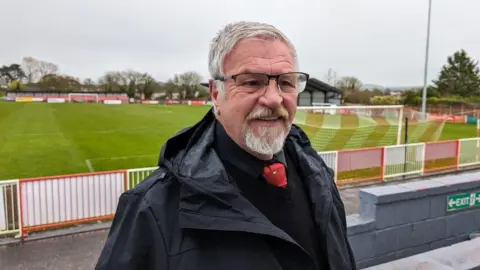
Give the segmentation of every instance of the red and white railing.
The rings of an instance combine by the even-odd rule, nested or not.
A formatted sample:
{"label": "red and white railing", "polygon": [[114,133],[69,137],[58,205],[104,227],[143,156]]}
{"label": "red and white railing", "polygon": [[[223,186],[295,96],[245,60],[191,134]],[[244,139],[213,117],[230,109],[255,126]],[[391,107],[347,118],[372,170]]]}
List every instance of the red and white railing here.
{"label": "red and white railing", "polygon": [[155,167],[135,169],[99,172],[21,179],[5,181],[0,181],[0,235],[14,235],[18,237],[26,237],[30,232],[63,227],[97,221],[111,220],[115,213],[120,195],[127,190],[136,185],[157,168]]}
{"label": "red and white railing", "polygon": [[[119,197],[125,191],[135,186],[153,172],[157,167],[78,174],[0,181],[0,235],[14,235],[18,237],[25,237],[31,232],[105,220],[111,220],[115,213]],[[326,164],[334,170],[337,185],[353,185],[358,183],[391,181],[396,178],[411,175],[422,175],[429,172],[461,169],[465,167],[480,166],[480,138],[466,139],[425,143],[416,143],[403,145],[322,152],[318,152]]]}
{"label": "red and white railing", "polygon": [[35,231],[42,230],[54,227],[62,227],[75,224],[111,219],[115,212],[117,205],[117,201],[120,196],[127,188],[127,173],[124,169],[120,171],[114,171],[49,177],[45,177],[25,179],[20,179],[18,185],[20,197],[19,201],[20,207],[20,229],[21,235],[24,235],[31,231]]}
{"label": "red and white railing", "polygon": [[[325,162],[336,172],[335,177],[336,185],[350,185],[363,182],[380,181],[385,181],[404,176],[411,175],[421,175],[432,172],[450,170],[457,170],[469,166],[480,165],[480,138],[472,138],[468,139],[454,140],[423,143],[415,143],[403,145],[396,145],[381,147],[353,149],[334,151],[328,152],[328,161]],[[335,164],[330,161],[336,160]]]}

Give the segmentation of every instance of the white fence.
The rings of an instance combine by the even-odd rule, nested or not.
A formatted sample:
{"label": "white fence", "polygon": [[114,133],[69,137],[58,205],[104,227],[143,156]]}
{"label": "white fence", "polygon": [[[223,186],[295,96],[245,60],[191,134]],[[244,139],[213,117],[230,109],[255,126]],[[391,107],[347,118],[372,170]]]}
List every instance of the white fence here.
{"label": "white fence", "polygon": [[464,139],[460,140],[459,145],[459,165],[460,167],[480,164],[480,138],[472,138],[468,139]]}
{"label": "white fence", "polygon": [[0,181],[0,235],[11,234],[16,234],[20,232],[20,226],[18,221],[19,215],[18,216],[19,211],[18,194],[18,180],[9,180],[7,181]]}
{"label": "white fence", "polygon": [[338,156],[338,152],[336,151],[329,151],[327,152],[318,152],[319,156],[323,159],[327,166],[333,169],[335,174],[334,178],[335,182],[337,178],[336,174],[337,172],[336,167],[337,169]]}
{"label": "white fence", "polygon": [[146,167],[148,168],[129,169],[128,172],[128,189],[129,189],[135,186],[148,176],[150,174],[158,168],[159,167]]}
{"label": "white fence", "polygon": [[388,178],[400,176],[405,175],[416,174],[420,174],[424,171],[425,151],[425,143],[415,143],[413,144],[402,145],[386,146],[384,149],[384,178]]}
{"label": "white fence", "polygon": [[19,185],[21,204],[21,212],[23,231],[27,231],[67,225],[72,224],[105,219],[113,216],[116,210],[118,197],[125,191],[126,183],[126,175],[125,171],[116,171],[112,172],[104,172],[55,177],[27,179],[20,181]]}

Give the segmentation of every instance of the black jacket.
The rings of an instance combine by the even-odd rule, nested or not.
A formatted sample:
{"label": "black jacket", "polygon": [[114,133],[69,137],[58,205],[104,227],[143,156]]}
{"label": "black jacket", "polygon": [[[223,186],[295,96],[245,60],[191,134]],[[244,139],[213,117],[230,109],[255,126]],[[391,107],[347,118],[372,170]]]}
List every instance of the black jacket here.
{"label": "black jacket", "polygon": [[[309,270],[314,269],[312,260],[292,238],[271,223],[267,218],[242,196],[228,175],[212,147],[214,125],[215,119],[211,109],[204,118],[194,126],[183,130],[167,141],[160,154],[159,168],[137,186],[121,195],[118,206],[107,240],[99,258],[95,269],[121,270],[147,269],[168,270],[282,270],[266,242],[265,238],[272,238],[282,245],[293,245],[295,252],[284,255],[290,258],[291,265],[288,269]],[[327,253],[328,264],[332,270],[343,270],[356,269],[353,253],[347,238],[344,206],[333,180],[332,172],[312,147],[307,137],[300,128],[294,125],[285,144],[296,156],[299,172],[309,192],[322,247]]]}

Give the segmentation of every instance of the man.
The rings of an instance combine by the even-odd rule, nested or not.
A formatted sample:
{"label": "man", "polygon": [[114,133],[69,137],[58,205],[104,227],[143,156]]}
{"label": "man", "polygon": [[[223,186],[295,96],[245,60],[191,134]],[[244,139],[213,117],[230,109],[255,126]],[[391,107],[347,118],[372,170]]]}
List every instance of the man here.
{"label": "man", "polygon": [[226,26],[213,40],[209,55],[210,91],[214,106],[196,125],[182,131],[167,141],[160,154],[159,169],[137,186],[120,197],[118,208],[107,241],[98,261],[96,269],[220,270],[288,270],[356,269],[355,262],[347,237],[344,207],[333,179],[333,174],[313,148],[304,132],[293,124],[298,94],[304,90],[309,75],[298,71],[298,62],[294,46],[281,32],[271,25],[249,22],[238,22]]}

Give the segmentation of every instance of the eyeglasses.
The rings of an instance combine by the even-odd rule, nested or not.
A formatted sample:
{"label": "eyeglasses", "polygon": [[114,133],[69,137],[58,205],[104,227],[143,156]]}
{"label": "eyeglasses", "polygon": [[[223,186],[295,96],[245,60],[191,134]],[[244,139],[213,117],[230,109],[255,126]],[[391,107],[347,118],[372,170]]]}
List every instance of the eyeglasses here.
{"label": "eyeglasses", "polygon": [[255,92],[266,89],[266,86],[268,86],[271,79],[275,79],[278,89],[285,93],[300,93],[305,89],[307,82],[309,78],[309,74],[301,72],[290,72],[277,75],[269,75],[261,73],[243,73],[234,75],[219,77],[215,78],[216,80],[225,81],[229,79],[233,79],[237,87],[244,91],[249,92]]}

